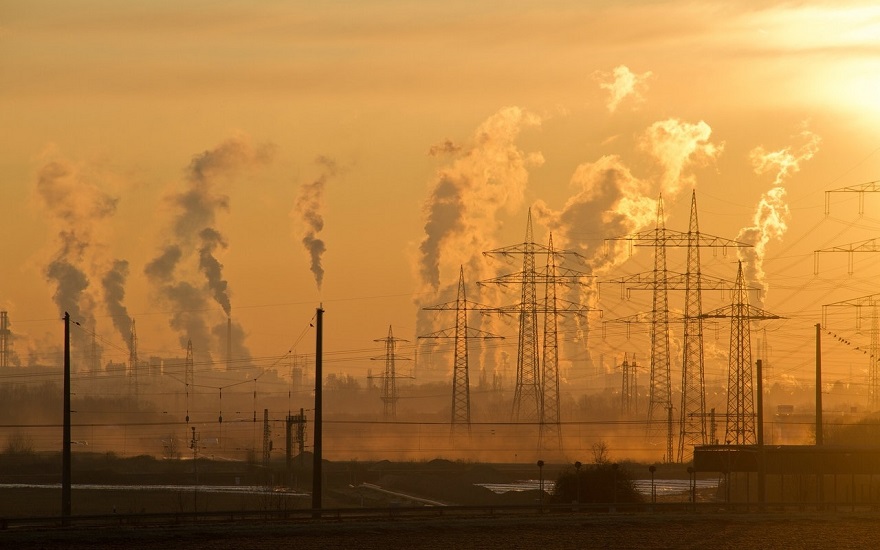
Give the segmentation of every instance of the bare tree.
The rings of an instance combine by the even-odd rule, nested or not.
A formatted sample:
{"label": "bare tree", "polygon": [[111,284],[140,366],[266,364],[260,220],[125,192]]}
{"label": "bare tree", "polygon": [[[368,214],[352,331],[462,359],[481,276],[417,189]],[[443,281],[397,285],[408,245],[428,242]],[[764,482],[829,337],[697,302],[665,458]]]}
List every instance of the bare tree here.
{"label": "bare tree", "polygon": [[610,454],[608,448],[607,443],[603,441],[600,441],[593,444],[591,448],[593,456],[593,462],[596,464],[608,464],[610,461]]}

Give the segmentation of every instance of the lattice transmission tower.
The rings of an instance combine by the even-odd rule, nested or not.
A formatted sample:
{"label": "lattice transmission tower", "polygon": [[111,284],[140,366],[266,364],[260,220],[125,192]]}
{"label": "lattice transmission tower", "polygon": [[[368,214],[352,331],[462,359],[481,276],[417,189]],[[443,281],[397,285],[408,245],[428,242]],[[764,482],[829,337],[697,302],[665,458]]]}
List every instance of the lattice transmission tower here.
{"label": "lattice transmission tower", "polygon": [[[814,251],[814,274],[818,274],[819,268],[819,253],[840,252],[848,253],[848,274],[853,274],[854,270],[854,264],[853,259],[855,253],[871,253],[880,252],[880,239],[874,238],[865,240],[831,247]],[[864,212],[864,197],[865,193],[875,193],[880,192],[880,181],[874,181],[853,186],[849,186],[831,190],[825,192],[825,212],[826,216],[830,214],[830,198],[832,193],[854,193],[858,194],[859,202],[859,217],[863,216]]]}
{"label": "lattice transmission tower", "polygon": [[469,304],[466,298],[464,274],[461,266],[456,301],[422,308],[426,310],[443,311],[456,311],[456,324],[454,328],[442,330],[418,337],[429,339],[454,339],[454,352],[452,394],[451,433],[453,437],[465,433],[469,436],[471,432],[471,418],[468,353],[468,340],[473,339],[495,339],[500,337],[478,329],[468,327],[468,312],[474,310],[482,310],[486,307],[475,304]]}
{"label": "lattice transmission tower", "polygon": [[396,352],[398,342],[408,342],[410,341],[394,337],[391,324],[389,326],[387,338],[377,339],[373,341],[378,342],[383,342],[385,345],[385,355],[381,357],[374,357],[373,360],[385,360],[385,366],[382,383],[383,418],[386,420],[395,420],[397,417],[397,404],[399,397],[397,385],[397,381],[400,377],[396,368],[396,361],[401,360],[410,360],[410,358],[398,356]]}
{"label": "lattice transmission tower", "polygon": [[[537,422],[543,426],[543,433],[558,431],[559,422],[558,361],[558,315],[571,313],[582,315],[592,310],[587,307],[558,297],[557,287],[576,285],[589,274],[560,266],[560,262],[567,258],[583,258],[573,251],[555,249],[552,244],[552,235],[547,246],[534,242],[533,237],[531,210],[528,213],[525,242],[485,252],[486,257],[500,257],[522,256],[522,270],[479,282],[480,285],[520,286],[520,301],[514,304],[488,310],[493,312],[518,315],[519,322],[516,381],[511,417],[516,422]],[[538,314],[544,314],[543,348],[539,359]],[[536,255],[546,255],[547,264],[545,269],[537,269]],[[538,301],[538,285],[544,285],[544,301]],[[541,359],[545,364],[545,368],[541,368]]]}
{"label": "lattice transmission tower", "polygon": [[536,250],[547,251],[533,241],[531,209],[528,214],[525,239],[522,243],[485,252],[486,256],[501,255],[508,257],[514,255],[522,255],[522,268],[520,272],[499,278],[478,283],[483,284],[498,282],[504,284],[519,283],[521,291],[520,302],[512,307],[519,316],[519,324],[517,350],[516,378],[511,418],[515,421],[541,421],[541,385],[538,349],[539,344],[538,335],[537,278],[535,260]]}
{"label": "lattice transmission tower", "polygon": [[542,363],[541,396],[539,435],[539,447],[544,447],[552,440],[558,449],[562,449],[562,439],[559,394],[560,387],[559,378],[558,319],[559,313],[557,297],[556,279],[557,273],[552,236],[549,237],[546,273],[548,279],[545,285],[545,304]]}
{"label": "lattice transmission tower", "polygon": [[629,361],[629,356],[625,352],[623,361],[620,367],[622,372],[621,401],[621,414],[625,416],[630,416],[638,414],[638,391],[637,370],[640,368],[635,359],[635,354],[632,355],[632,362]]}
{"label": "lattice transmission tower", "polygon": [[[874,327],[878,325],[877,312],[877,302],[880,295],[875,294],[822,306],[823,319],[827,307],[844,306],[857,307],[856,324],[858,329],[860,325],[861,313],[861,308],[866,306],[871,308],[871,334],[868,369],[868,403],[871,410],[877,410],[880,406],[880,376],[878,363],[880,355],[880,330]],[[825,252],[845,252],[847,256],[847,273],[852,275],[854,270],[853,263],[853,254],[868,252],[880,252],[880,239],[874,238],[847,244],[824,248],[813,252],[813,275],[819,275],[819,254]],[[880,193],[880,180],[825,191],[825,216],[831,213],[831,193],[856,193],[859,197],[859,218],[865,214],[865,193]]]}
{"label": "lattice transmission tower", "polygon": [[867,352],[869,360],[868,369],[868,402],[869,410],[873,412],[880,409],[880,318],[878,318],[878,306],[880,306],[880,293],[822,305],[822,325],[827,327],[827,313],[830,308],[849,307],[856,309],[856,315],[855,328],[857,332],[862,330],[863,309],[868,309],[870,316],[869,348]]}
{"label": "lattice transmission tower", "polygon": [[827,217],[830,213],[830,199],[832,193],[854,193],[858,194],[859,206],[859,215],[863,217],[864,211],[864,193],[871,193],[880,192],[880,181],[873,181],[866,183],[843,187],[831,190],[825,191],[825,214]]}
{"label": "lattice transmission tower", "polygon": [[741,260],[738,264],[738,270],[731,305],[703,314],[702,318],[727,318],[731,319],[730,330],[730,341],[726,435],[725,440],[729,443],[739,445],[756,444],[754,397],[753,368],[751,356],[751,321],[777,319],[781,317],[749,304],[747,288],[743,276]]}
{"label": "lattice transmission tower", "polygon": [[[689,226],[687,233],[667,229],[664,222],[662,196],[658,200],[656,229],[608,240],[625,240],[636,246],[651,246],[654,250],[654,271],[606,281],[620,284],[630,290],[652,290],[651,332],[651,355],[648,430],[649,437],[666,434],[666,461],[686,462],[689,458],[689,448],[707,443],[702,313],[702,290],[730,290],[734,285],[728,280],[704,275],[701,271],[700,248],[723,249],[751,246],[745,243],[699,232],[696,195],[692,192]],[[670,429],[669,411],[673,409],[670,367],[672,360],[669,349],[669,327],[671,322],[683,322],[681,397],[678,421],[678,447],[674,447],[674,430]],[[687,249],[687,262],[685,273],[669,271],[666,264],[666,247]],[[681,317],[669,314],[668,291],[683,289],[685,306]],[[642,322],[642,316],[617,320],[627,322]]]}
{"label": "lattice transmission tower", "polygon": [[[540,245],[532,241],[531,215],[529,211],[525,243],[483,253],[487,255],[503,254],[507,256],[520,254],[524,255],[523,270],[479,282],[480,286],[492,284],[504,286],[521,285],[521,299],[534,299],[531,303],[520,302],[512,305],[489,309],[488,312],[519,315],[520,323],[518,355],[517,384],[515,388],[512,415],[513,421],[537,421],[539,425],[539,448],[562,448],[560,404],[558,327],[560,315],[573,314],[583,317],[593,309],[558,297],[558,287],[578,285],[582,279],[592,275],[558,265],[559,260],[568,257],[581,257],[573,251],[559,250],[554,247],[551,234],[547,246]],[[537,332],[538,314],[544,314],[543,338],[540,343],[530,335]],[[540,270],[535,267],[537,254],[546,254],[546,267]],[[537,347],[541,348],[541,364],[533,361],[532,353],[537,353]],[[537,300],[539,285],[544,285],[544,297],[542,301]]]}
{"label": "lattice transmission tower", "polygon": [[[857,307],[856,326],[860,331],[861,307],[869,307],[871,311],[871,325],[869,351],[868,380],[868,396],[869,408],[873,411],[880,408],[880,345],[880,323],[877,316],[877,303],[880,299],[880,293],[829,304],[823,306],[823,325],[825,321],[827,308],[834,307]],[[854,253],[873,253],[880,252],[880,239],[874,238],[856,242],[827,248],[814,251],[814,274],[819,275],[819,259],[820,253],[836,252],[847,252],[847,262],[848,274],[852,275],[854,271]],[[880,180],[866,183],[825,191],[825,212],[826,216],[830,214],[830,198],[832,193],[858,193],[859,205],[859,216],[864,216],[864,193],[875,193],[880,192]]]}

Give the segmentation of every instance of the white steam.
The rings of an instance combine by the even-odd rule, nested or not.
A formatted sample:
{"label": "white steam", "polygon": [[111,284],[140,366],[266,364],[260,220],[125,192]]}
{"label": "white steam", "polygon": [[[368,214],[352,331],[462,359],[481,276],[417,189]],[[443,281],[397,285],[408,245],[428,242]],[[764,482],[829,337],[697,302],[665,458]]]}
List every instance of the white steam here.
{"label": "white steam", "polygon": [[647,82],[653,74],[649,71],[641,74],[634,73],[624,65],[616,66],[611,72],[596,72],[596,77],[601,88],[608,91],[609,97],[606,106],[613,114],[625,99],[630,98],[635,102],[640,102],[644,100],[644,94],[647,89]]}
{"label": "white steam", "polygon": [[799,134],[804,144],[794,150],[790,147],[768,152],[761,145],[750,152],[750,159],[757,175],[775,173],[773,187],[763,194],[757,205],[751,225],[740,230],[737,240],[753,245],[752,248],[738,248],[740,258],[743,262],[744,276],[749,284],[757,284],[763,289],[759,300],[762,304],[767,287],[765,272],[763,266],[767,245],[772,240],[781,240],[787,231],[790,212],[786,199],[787,192],[783,185],[785,179],[800,170],[801,163],[811,159],[817,152],[821,140],[819,136],[805,129]]}
{"label": "white steam", "polygon": [[643,149],[650,153],[664,169],[660,179],[660,191],[666,199],[674,199],[682,189],[695,184],[695,177],[687,172],[689,168],[708,164],[715,161],[722,152],[724,145],[710,142],[712,130],[708,124],[702,121],[692,124],[676,119],[669,119],[653,123],[646,131],[641,142]]}

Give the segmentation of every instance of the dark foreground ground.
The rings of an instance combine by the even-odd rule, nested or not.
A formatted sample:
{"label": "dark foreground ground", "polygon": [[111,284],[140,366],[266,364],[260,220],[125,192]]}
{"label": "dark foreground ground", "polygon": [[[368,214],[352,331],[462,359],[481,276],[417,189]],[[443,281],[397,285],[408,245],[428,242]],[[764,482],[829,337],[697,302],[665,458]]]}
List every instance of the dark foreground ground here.
{"label": "dark foreground ground", "polygon": [[164,527],[121,527],[94,529],[0,531],[0,548],[125,548],[130,549],[168,547],[192,550],[237,548],[244,549],[270,548],[303,550],[329,548],[360,549],[432,549],[481,548],[517,549],[545,548],[550,549],[613,548],[646,550],[671,548],[696,549],[771,548],[821,549],[880,548],[880,514],[801,513],[797,514],[710,514],[568,515],[557,517],[536,514],[528,517],[399,519],[337,522],[325,520],[318,523],[259,523]]}

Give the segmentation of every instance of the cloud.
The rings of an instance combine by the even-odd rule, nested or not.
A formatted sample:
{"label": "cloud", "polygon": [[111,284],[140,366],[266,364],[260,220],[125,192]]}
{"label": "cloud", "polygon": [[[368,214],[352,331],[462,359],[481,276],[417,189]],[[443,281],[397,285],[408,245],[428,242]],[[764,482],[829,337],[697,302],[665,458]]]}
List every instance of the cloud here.
{"label": "cloud", "polygon": [[647,82],[653,74],[649,71],[641,74],[635,74],[626,65],[619,65],[610,72],[597,72],[595,76],[601,88],[609,92],[609,97],[607,104],[608,111],[614,113],[625,99],[630,98],[636,103],[644,101],[644,94],[647,90]]}

